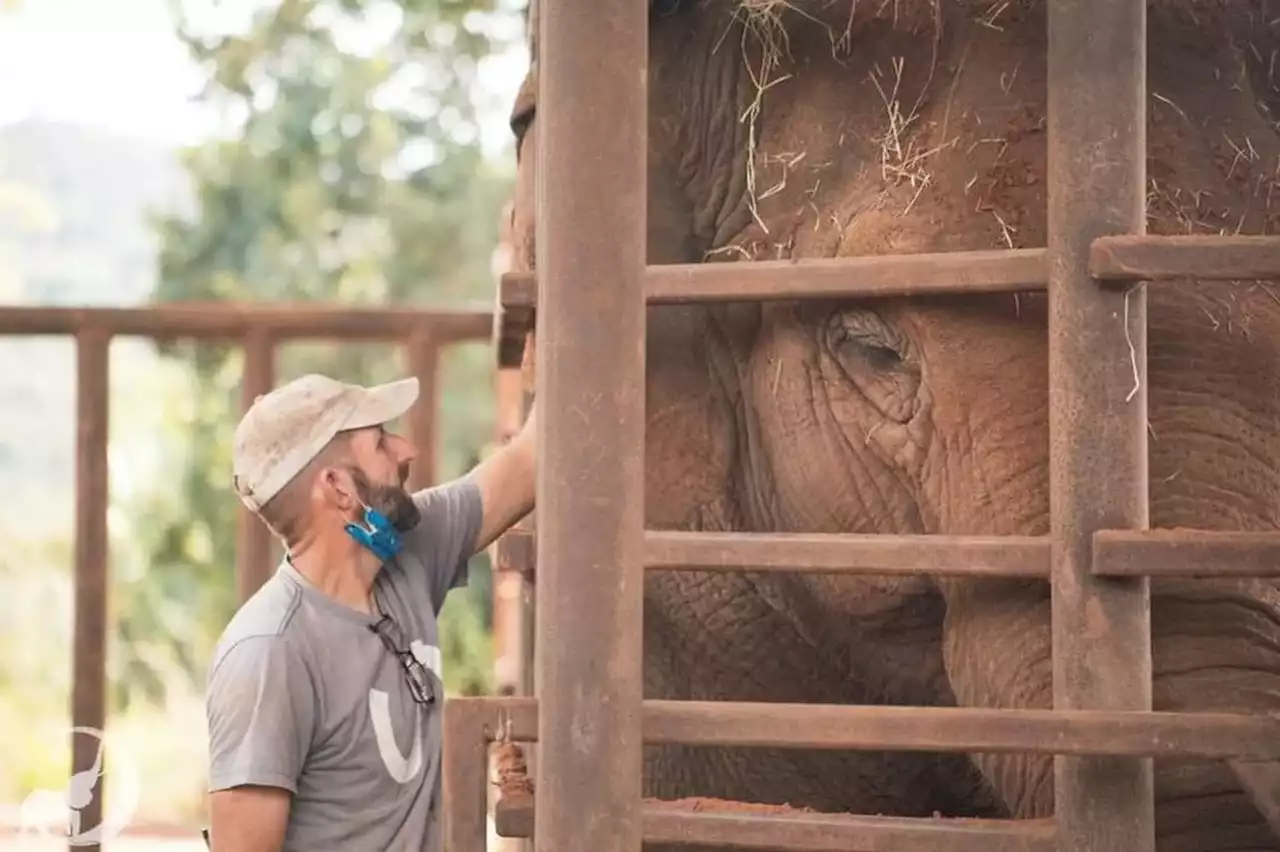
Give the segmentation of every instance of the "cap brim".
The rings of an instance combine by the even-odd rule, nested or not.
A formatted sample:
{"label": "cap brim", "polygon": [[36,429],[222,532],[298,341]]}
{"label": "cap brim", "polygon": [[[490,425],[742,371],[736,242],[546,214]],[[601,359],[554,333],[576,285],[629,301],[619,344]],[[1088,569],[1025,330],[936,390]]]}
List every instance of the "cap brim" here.
{"label": "cap brim", "polygon": [[344,421],[340,428],[342,431],[363,428],[385,424],[402,416],[412,408],[419,395],[419,380],[415,377],[409,378],[371,387],[366,390],[362,399]]}

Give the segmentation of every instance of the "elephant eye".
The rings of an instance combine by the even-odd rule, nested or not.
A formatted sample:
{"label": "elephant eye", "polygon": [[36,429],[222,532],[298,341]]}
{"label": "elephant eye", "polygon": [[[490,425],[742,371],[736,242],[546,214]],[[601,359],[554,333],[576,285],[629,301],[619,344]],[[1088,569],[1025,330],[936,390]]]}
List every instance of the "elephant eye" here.
{"label": "elephant eye", "polygon": [[873,312],[862,310],[842,310],[830,316],[826,326],[826,348],[831,358],[850,386],[887,419],[901,423],[907,423],[919,409],[918,395],[922,376],[919,363],[912,355],[908,339],[900,330]]}
{"label": "elephant eye", "polygon": [[905,359],[905,341],[899,333],[876,315],[866,311],[849,310],[835,313],[828,321],[828,345],[841,360],[856,359],[863,367],[878,371],[901,368]]}

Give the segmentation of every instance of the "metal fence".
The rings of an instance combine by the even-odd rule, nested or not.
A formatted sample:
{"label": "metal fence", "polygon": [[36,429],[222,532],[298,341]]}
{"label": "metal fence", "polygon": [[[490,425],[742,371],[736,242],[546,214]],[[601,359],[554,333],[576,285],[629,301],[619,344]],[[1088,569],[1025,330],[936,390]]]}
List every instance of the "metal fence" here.
{"label": "metal fence", "polygon": [[[76,346],[76,430],[72,725],[104,729],[106,718],[106,653],[108,626],[109,551],[107,529],[108,492],[109,350],[113,337],[132,336],[164,341],[184,339],[241,343],[246,354],[240,404],[245,408],[274,385],[276,344],[290,340],[311,339],[402,343],[409,373],[419,378],[422,393],[408,418],[411,439],[423,450],[411,470],[411,486],[421,488],[435,481],[437,366],[442,348],[465,341],[490,339],[492,332],[492,313],[484,310],[443,311],[278,304],[183,303],[170,305],[129,308],[85,308],[0,306],[0,336],[73,336]],[[245,600],[270,576],[273,565],[271,536],[267,527],[242,507],[239,514],[236,547],[238,598]],[[82,737],[73,739],[73,766],[90,766],[94,761],[93,742]],[[101,795],[81,811],[83,824],[96,825],[101,821]]]}
{"label": "metal fence", "polygon": [[[507,340],[536,313],[539,408],[544,437],[539,468],[537,530],[536,696],[455,700],[446,703],[446,845],[450,852],[484,850],[487,744],[498,739],[537,743],[536,811],[505,815],[509,834],[534,837],[534,849],[561,852],[635,852],[643,841],[781,849],[928,849],[1149,851],[1154,848],[1152,756],[1280,758],[1280,717],[1152,712],[1148,576],[1276,576],[1280,571],[1280,535],[1148,529],[1146,381],[1134,393],[1133,364],[1146,373],[1146,283],[1176,278],[1251,279],[1280,276],[1280,239],[1259,237],[1157,237],[1145,235],[1146,0],[1049,2],[1049,234],[1046,248],[848,259],[645,267],[647,4],[638,0],[599,0],[572,8],[561,0],[540,0],[537,280],[509,276],[502,287]],[[737,534],[646,531],[642,505],[645,305],[675,302],[1007,292],[1048,289],[1050,393],[1068,401],[1050,414],[1050,535],[1040,537]],[[806,570],[848,574],[925,573],[1042,578],[1052,587],[1054,710],[835,706],[641,700],[641,617],[643,569],[733,571]],[[641,806],[641,742],[1056,754],[1054,818],[1041,821],[914,820],[803,814],[772,816],[666,810]],[[505,546],[505,565],[532,554],[519,540]],[[1129,322],[1129,335],[1113,333],[1120,316]]]}

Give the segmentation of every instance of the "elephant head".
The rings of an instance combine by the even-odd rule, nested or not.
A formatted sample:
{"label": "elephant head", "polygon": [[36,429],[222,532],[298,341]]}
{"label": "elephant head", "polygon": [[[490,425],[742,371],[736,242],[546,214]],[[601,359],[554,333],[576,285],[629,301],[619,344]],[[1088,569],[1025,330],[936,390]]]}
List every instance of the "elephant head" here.
{"label": "elephant head", "polygon": [[[1044,246],[1046,242],[1046,16],[1041,1],[668,0],[651,5],[647,251],[650,264],[707,263]],[[650,307],[648,322],[646,507],[649,528],[861,533],[1044,534],[1049,523],[1046,301],[1041,293]],[[886,577],[782,576],[747,572],[739,575],[653,573],[646,581],[646,692],[651,697],[1011,707],[1051,707],[1049,589],[1043,582]],[[1149,292],[1150,523],[1154,526],[1273,530],[1279,517],[1280,299],[1267,281],[1241,287],[1178,280]],[[1275,232],[1280,225],[1280,69],[1280,16],[1269,0],[1153,2],[1149,20],[1148,230],[1153,233]],[[654,795],[710,795],[860,812],[1046,815],[1052,810],[1051,760],[1024,756],[843,755],[665,749],[650,756],[647,787]],[[1153,582],[1153,647],[1157,709],[1280,710],[1280,590],[1270,581]],[[1280,848],[1234,775],[1214,762],[1161,761],[1157,773],[1160,849]],[[516,269],[533,268],[537,61],[512,111],[520,163],[512,217]]]}

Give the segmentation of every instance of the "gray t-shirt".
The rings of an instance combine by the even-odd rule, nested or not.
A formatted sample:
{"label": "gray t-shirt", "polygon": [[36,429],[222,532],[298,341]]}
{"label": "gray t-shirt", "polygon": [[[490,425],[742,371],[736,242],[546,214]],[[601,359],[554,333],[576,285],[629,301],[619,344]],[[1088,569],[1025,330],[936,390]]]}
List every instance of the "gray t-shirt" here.
{"label": "gray t-shirt", "polygon": [[208,673],[207,698],[211,792],[245,784],[280,786],[294,793],[284,850],[364,852],[437,852],[441,849],[440,776],[443,689],[436,620],[448,589],[463,585],[483,516],[479,488],[468,476],[414,494],[423,516],[419,525],[404,535],[404,550],[381,569],[375,582],[375,599],[396,626],[389,635],[429,670],[437,700],[425,706],[415,703],[401,663],[372,628],[382,616],[362,613],[321,594],[286,561],[263,587],[241,607],[222,634]]}

